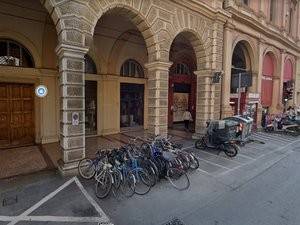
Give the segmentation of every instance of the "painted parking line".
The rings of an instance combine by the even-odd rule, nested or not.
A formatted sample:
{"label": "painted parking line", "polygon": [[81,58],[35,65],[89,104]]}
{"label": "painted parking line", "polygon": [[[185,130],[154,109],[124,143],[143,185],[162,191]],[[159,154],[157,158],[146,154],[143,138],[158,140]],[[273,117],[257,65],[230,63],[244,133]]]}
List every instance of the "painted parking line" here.
{"label": "painted parking line", "polygon": [[[298,141],[300,144],[300,140],[296,140],[292,142],[291,142],[284,146],[282,146],[276,149],[275,150],[262,155],[254,160],[255,161],[261,159],[261,158],[270,154],[273,154],[281,151],[285,149],[289,149],[287,148],[292,145],[297,143]],[[237,167],[237,168],[225,171],[217,175],[218,176],[222,176],[239,168],[243,166],[244,165]],[[294,152],[292,150],[288,150],[284,153],[286,154],[290,154],[288,153]],[[248,164],[247,162],[247,165],[251,163],[253,162],[249,162]]]}
{"label": "painted parking line", "polygon": [[239,152],[238,155],[242,157],[246,158],[252,161],[253,160],[255,160],[255,158],[244,154],[244,153]]}
{"label": "painted parking line", "polygon": [[[237,161],[237,160],[239,157],[244,158],[244,159],[241,160],[244,161],[245,158],[248,162],[248,160],[254,160],[254,158],[250,157],[239,152],[237,156],[233,159],[235,159],[235,162],[242,164],[245,162],[243,162]],[[226,156],[221,155],[212,153],[206,150],[198,150],[203,152],[205,152],[203,153],[209,154],[213,156],[222,157],[220,158],[226,159],[231,161],[231,159],[230,159]]]}
{"label": "painted parking line", "polygon": [[[100,222],[99,217],[71,217],[53,216],[32,216],[16,217],[4,216],[0,216],[0,221],[6,221],[4,222],[15,221],[17,217],[18,219],[17,223],[18,222],[25,221],[29,221],[48,222],[70,222],[75,223],[73,222],[80,223],[101,223],[101,220]],[[13,223],[8,223],[11,224]]]}
{"label": "painted parking line", "polygon": [[199,163],[202,163],[201,160],[204,161],[208,162],[214,165],[216,165],[225,169],[231,169],[241,165],[244,165],[235,161],[237,160],[234,159],[230,160],[217,156],[215,156],[207,154],[203,151],[199,151],[201,152],[194,153],[199,160]]}
{"label": "painted parking line", "polygon": [[191,146],[185,147],[180,150],[185,150],[194,148],[196,146],[192,145]]}
{"label": "painted parking line", "polygon": [[230,162],[230,163],[242,165],[243,163],[237,161],[233,158],[229,158],[221,156],[222,155],[217,155],[204,151],[198,151],[193,153],[198,154],[200,158],[200,155],[205,155],[202,157],[207,157],[203,159],[210,160],[215,160],[219,161],[222,160],[226,162]]}
{"label": "painted parking line", "polygon": [[[0,216],[0,221],[4,221],[9,222],[8,225],[14,225],[19,222],[24,221],[29,221],[52,222],[67,222],[88,223],[93,223],[98,222],[96,223],[103,224],[112,225],[112,224],[106,215],[99,206],[96,202],[88,193],[85,189],[80,182],[77,177],[73,177],[62,185],[35,204],[19,215],[17,216]],[[94,208],[99,214],[99,217],[73,217],[53,216],[28,216],[33,212],[48,201],[55,197],[57,194],[66,188],[72,183],[76,184],[85,197]]]}
{"label": "painted parking line", "polygon": [[253,134],[252,137],[255,138],[261,139],[267,141],[276,141],[286,143],[287,141],[278,137],[271,136],[267,136],[263,135]]}
{"label": "painted parking line", "polygon": [[255,134],[263,137],[266,137],[272,139],[286,141],[293,141],[297,138],[290,137],[288,136],[284,136],[280,134],[275,134],[261,133],[257,133]]}
{"label": "painted parking line", "polygon": [[260,148],[255,146],[247,146],[242,150],[246,152],[247,150],[247,152],[252,151],[254,153],[262,153],[266,152],[266,153],[274,150],[274,146],[273,148],[269,146],[264,148]]}
{"label": "painted parking line", "polygon": [[270,141],[271,142],[279,142],[277,143],[283,145],[285,144],[289,141],[285,140],[284,140],[274,137],[270,138],[272,137],[264,137],[256,135],[253,135],[254,138],[264,142]]}
{"label": "painted parking line", "polygon": [[215,166],[228,170],[232,168],[230,168],[226,167],[222,165],[212,162],[213,161],[203,159],[203,158],[198,157],[196,158],[200,161],[203,161],[212,165]]}

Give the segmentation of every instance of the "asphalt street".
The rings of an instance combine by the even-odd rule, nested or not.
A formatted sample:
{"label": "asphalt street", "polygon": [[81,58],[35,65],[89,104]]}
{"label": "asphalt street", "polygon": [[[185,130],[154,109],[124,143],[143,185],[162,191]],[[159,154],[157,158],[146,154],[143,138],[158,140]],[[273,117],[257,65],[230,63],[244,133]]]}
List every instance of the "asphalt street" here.
{"label": "asphalt street", "polygon": [[300,176],[299,172],[300,166],[300,139],[276,134],[255,133],[253,137],[254,141],[243,147],[236,158],[230,159],[223,154],[209,150],[201,151],[194,149],[192,140],[183,140],[184,148],[188,151],[193,151],[201,162],[198,170],[189,173],[191,186],[187,191],[178,191],[165,181],[156,186],[146,196],[134,196],[129,199],[121,196],[116,199],[113,195],[104,200],[99,200],[95,197],[93,180],[87,181],[75,178],[61,178],[56,172],[47,172],[0,181],[0,225],[9,224],[27,225],[48,224],[97,224],[101,222],[107,223],[111,222],[116,225],[163,225],[168,224],[203,225],[300,225],[300,198],[298,192],[300,188]]}

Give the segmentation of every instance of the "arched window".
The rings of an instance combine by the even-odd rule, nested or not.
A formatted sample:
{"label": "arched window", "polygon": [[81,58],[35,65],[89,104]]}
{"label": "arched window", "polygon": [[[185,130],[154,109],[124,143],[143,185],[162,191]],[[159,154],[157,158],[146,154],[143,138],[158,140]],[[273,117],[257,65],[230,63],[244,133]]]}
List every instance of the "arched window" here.
{"label": "arched window", "polygon": [[131,77],[140,78],[144,78],[144,72],[142,66],[136,61],[132,59],[129,59],[125,61],[121,67],[120,74],[122,76]]}
{"label": "arched window", "polygon": [[190,75],[191,74],[190,71],[189,67],[185,64],[183,63],[179,63],[177,64],[176,65],[176,69],[175,73],[178,74]]}
{"label": "arched window", "polygon": [[19,43],[12,40],[2,40],[4,39],[0,40],[0,65],[13,66],[27,67],[32,68],[34,67],[34,63],[33,58],[30,53],[24,46]]}
{"label": "arched window", "polygon": [[92,58],[87,54],[86,54],[84,58],[85,64],[85,73],[92,74],[97,74],[97,69],[95,64]]}

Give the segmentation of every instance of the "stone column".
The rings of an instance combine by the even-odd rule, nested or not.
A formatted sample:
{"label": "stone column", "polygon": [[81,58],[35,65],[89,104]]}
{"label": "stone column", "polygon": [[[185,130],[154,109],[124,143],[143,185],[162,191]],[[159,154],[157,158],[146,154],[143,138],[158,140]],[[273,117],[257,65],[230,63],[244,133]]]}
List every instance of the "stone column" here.
{"label": "stone column", "polygon": [[[84,83],[84,56],[88,49],[69,45],[60,44],[56,49],[59,59],[59,74],[60,96],[60,145],[62,153],[62,158],[59,162],[59,171],[64,175],[73,174],[77,172],[78,161],[85,157],[85,116],[84,112],[85,108]],[[79,115],[79,124],[72,123],[72,117],[76,115]]]}
{"label": "stone column", "polygon": [[[258,70],[256,84],[256,92],[259,93],[259,94],[261,98],[261,93],[262,93],[261,89],[262,85],[263,67],[264,54],[263,56],[264,48],[264,40],[259,40],[258,47]],[[261,127],[262,111],[262,107],[261,103],[262,102],[258,103],[257,114],[257,127],[259,128]]]}
{"label": "stone column", "polygon": [[[275,113],[281,110],[282,100],[282,94],[281,96],[279,91],[280,85],[280,74],[274,74],[273,77],[273,93],[272,104],[270,108],[270,113]],[[279,103],[280,100],[280,105]]]}
{"label": "stone column", "polygon": [[206,133],[206,124],[207,120],[212,119],[213,119],[213,112],[211,112],[211,109],[213,105],[214,93],[212,93],[211,84],[212,75],[212,71],[208,69],[204,70],[198,71],[193,72],[197,77],[197,84],[196,105],[196,114],[195,129],[195,133],[194,137],[196,138]]}
{"label": "stone column", "polygon": [[280,53],[279,62],[278,73],[273,79],[273,94],[275,95],[273,101],[272,108],[273,112],[279,112],[283,111],[284,106],[283,105],[282,98],[283,100],[283,90],[284,72],[284,66],[285,62],[286,52],[285,50],[281,50]]}
{"label": "stone column", "polygon": [[148,111],[148,129],[151,134],[160,135],[167,135],[168,129],[168,91],[169,73],[169,69],[172,64],[169,62],[161,62],[157,61],[155,62],[149,63],[144,66],[148,69]]}
{"label": "stone column", "polygon": [[300,98],[299,100],[300,94],[300,57],[297,57],[296,60],[295,71],[295,75],[294,92],[293,105],[295,106],[299,106],[300,102]]}
{"label": "stone column", "polygon": [[233,115],[233,113],[232,109],[230,105],[230,95],[231,77],[232,57],[233,50],[232,47],[233,39],[232,35],[233,29],[233,25],[228,23],[225,25],[224,38],[224,45],[223,62],[223,66],[224,74],[222,78],[222,105],[221,112],[222,118],[227,117]]}

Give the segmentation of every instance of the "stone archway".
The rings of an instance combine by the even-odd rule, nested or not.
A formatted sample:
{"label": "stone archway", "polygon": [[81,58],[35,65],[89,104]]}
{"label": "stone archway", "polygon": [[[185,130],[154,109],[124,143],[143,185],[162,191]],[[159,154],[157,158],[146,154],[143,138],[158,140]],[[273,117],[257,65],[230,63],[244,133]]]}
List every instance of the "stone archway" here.
{"label": "stone archway", "polygon": [[[252,72],[255,64],[254,61],[254,56],[252,48],[249,42],[244,40],[240,40],[235,43],[233,49],[232,53],[231,68],[231,76],[230,91],[231,95],[230,100],[232,107],[234,110],[234,114],[242,114],[245,110],[247,98],[248,91],[255,89],[254,86],[255,86]],[[241,80],[240,94],[238,86],[239,84],[239,79]]]}
{"label": "stone archway", "polygon": [[[77,166],[79,160],[85,157],[84,104],[84,57],[92,43],[94,30],[98,21],[105,13],[109,13],[114,11],[125,16],[134,23],[141,33],[145,41],[148,53],[148,63],[146,67],[148,70],[148,85],[149,89],[148,108],[148,123],[149,131],[155,134],[167,134],[167,85],[168,69],[170,65],[168,61],[168,51],[165,47],[169,41],[170,37],[167,31],[156,28],[156,32],[153,32],[151,25],[155,26],[159,10],[151,1],[122,1],[110,2],[102,0],[80,1],[72,1],[64,0],[60,1],[46,0],[41,0],[41,2],[49,12],[55,24],[58,35],[59,43],[56,50],[59,58],[60,88],[61,105],[60,143],[62,150],[62,159],[59,164],[60,172],[67,173],[73,171]],[[78,118],[77,123],[75,118]]]}
{"label": "stone archway", "polygon": [[[204,44],[207,43],[202,39],[198,32],[192,29],[182,29],[175,37],[170,46],[170,50],[179,36],[186,42],[185,44],[190,46],[189,51],[191,52],[190,56],[185,56],[191,58],[182,61],[193,61],[189,63],[192,71],[192,73],[195,78],[191,80],[193,84],[189,96],[189,101],[194,102],[188,107],[194,116],[195,124],[195,134],[201,134],[205,130],[206,124],[206,120],[214,118],[214,104],[215,96],[214,90],[212,86],[211,81],[212,72],[210,68],[211,67],[209,58],[210,54],[210,48]],[[169,94],[171,101],[169,105],[169,118],[172,114],[172,96]],[[173,84],[171,81],[169,91],[172,92],[171,88],[173,88]],[[170,61],[173,61],[172,56],[172,51],[170,51]]]}

